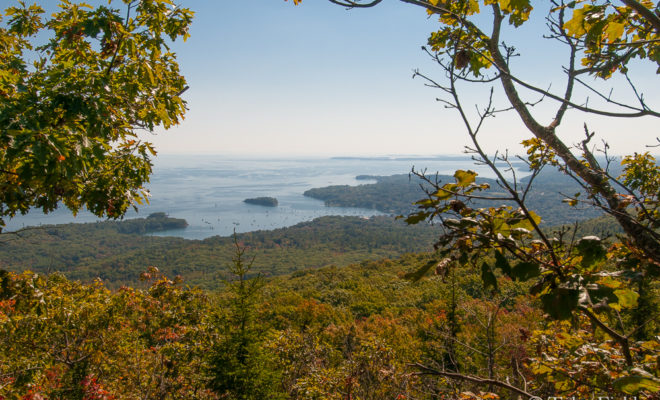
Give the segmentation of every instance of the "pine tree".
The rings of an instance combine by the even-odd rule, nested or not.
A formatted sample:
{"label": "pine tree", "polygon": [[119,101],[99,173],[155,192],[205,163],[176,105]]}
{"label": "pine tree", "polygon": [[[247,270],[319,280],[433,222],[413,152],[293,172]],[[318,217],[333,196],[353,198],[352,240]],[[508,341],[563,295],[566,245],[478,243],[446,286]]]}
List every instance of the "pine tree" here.
{"label": "pine tree", "polygon": [[240,246],[234,234],[235,253],[229,271],[234,279],[227,283],[228,298],[226,312],[217,316],[216,323],[219,338],[213,347],[210,358],[210,388],[218,394],[227,398],[244,400],[253,399],[275,399],[281,397],[278,392],[279,384],[277,371],[272,368],[271,357],[263,347],[263,340],[266,329],[256,321],[256,307],[263,283],[261,276],[248,278],[255,258],[246,261],[245,248]]}

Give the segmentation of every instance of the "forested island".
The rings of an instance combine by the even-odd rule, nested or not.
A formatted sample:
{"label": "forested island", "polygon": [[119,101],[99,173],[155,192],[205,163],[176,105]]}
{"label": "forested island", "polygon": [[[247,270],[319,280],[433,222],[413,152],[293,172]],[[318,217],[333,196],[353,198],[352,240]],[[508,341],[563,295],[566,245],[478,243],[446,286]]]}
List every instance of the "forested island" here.
{"label": "forested island", "polygon": [[[114,222],[117,228],[118,232],[128,234],[144,234],[154,232],[160,232],[170,230],[184,229],[189,225],[185,219],[172,218],[163,212],[151,213],[147,218],[141,218],[129,219],[118,222]],[[113,223],[111,220],[106,222],[98,222],[102,224]]]}
{"label": "forested island", "polygon": [[245,203],[258,205],[270,207],[274,207],[278,206],[278,201],[276,198],[270,197],[257,197],[255,198],[249,198],[244,200]]}

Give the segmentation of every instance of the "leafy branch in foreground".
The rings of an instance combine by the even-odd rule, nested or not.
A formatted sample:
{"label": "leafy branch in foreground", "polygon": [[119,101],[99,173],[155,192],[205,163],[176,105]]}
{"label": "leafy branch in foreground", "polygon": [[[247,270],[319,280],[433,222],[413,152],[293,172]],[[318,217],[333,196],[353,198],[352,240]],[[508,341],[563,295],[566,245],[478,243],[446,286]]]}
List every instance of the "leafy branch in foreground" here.
{"label": "leafy branch in foreground", "polygon": [[[415,75],[443,93],[440,103],[457,112],[472,143],[467,149],[476,162],[489,167],[506,196],[496,199],[483,192],[488,188],[475,183],[476,172],[456,171],[455,182],[443,183],[417,173],[428,185],[426,198],[416,203],[420,210],[406,219],[410,223],[428,222],[439,224],[445,231],[435,246],[439,257],[409,276],[417,278],[434,268],[440,273],[456,264],[471,265],[480,271],[484,285],[497,291],[499,277],[528,282],[545,313],[556,319],[572,320],[580,330],[591,324],[591,333],[583,334],[577,342],[562,341],[555,351],[573,363],[549,366],[551,371],[537,372],[536,387],[507,389],[529,397],[542,389],[543,378],[554,383],[554,395],[572,395],[594,390],[610,394],[609,390],[648,396],[657,392],[660,371],[647,361],[647,348],[657,348],[658,305],[641,313],[660,277],[660,235],[658,231],[658,186],[660,170],[651,154],[641,152],[622,158],[623,173],[616,177],[609,168],[614,159],[610,157],[604,144],[605,165],[600,164],[591,141],[595,136],[584,123],[585,138],[575,146],[567,145],[557,133],[567,114],[578,110],[584,118],[597,115],[615,118],[660,117],[628,74],[632,59],[660,66],[660,8],[651,1],[624,0],[619,2],[604,0],[554,1],[548,6],[546,38],[564,45],[566,57],[560,67],[566,77],[560,91],[547,89],[528,82],[514,72],[515,46],[505,41],[504,31],[527,24],[534,9],[531,1],[467,0],[444,2],[436,0],[400,0],[426,9],[429,15],[438,18],[440,28],[429,36],[427,52],[445,74],[443,83],[417,71]],[[582,188],[582,194],[567,195],[567,204],[599,207],[615,219],[624,232],[614,244],[593,236],[577,237],[575,228],[549,233],[542,229],[540,217],[528,207],[528,195],[537,175],[546,167],[558,169],[573,178]],[[523,142],[527,150],[526,162],[531,176],[525,183],[518,178],[507,151],[490,157],[480,143],[480,133],[485,130],[489,119],[503,112],[514,112],[533,137]],[[488,85],[498,82],[508,105],[497,107],[491,89],[485,105],[473,116],[463,104],[460,94],[467,85]],[[588,368],[578,371],[587,362],[597,362],[587,349],[607,349],[618,362],[602,363],[604,369],[589,380]],[[628,87],[634,101],[622,101],[612,96],[612,90],[601,90],[607,79],[620,77]],[[348,8],[369,8],[381,3],[377,0],[329,0]],[[554,105],[554,114],[544,123],[531,109],[541,101]],[[458,380],[478,380],[483,378],[442,370]],[[490,198],[496,205],[476,208],[472,200]],[[490,378],[486,384],[502,387],[506,382]],[[577,96],[586,93],[597,101],[591,103]],[[530,92],[542,100],[525,98]],[[514,204],[500,206],[502,200],[508,200]],[[432,371],[430,366],[419,366],[424,371]]]}
{"label": "leafy branch in foreground", "polygon": [[122,217],[128,208],[148,200],[148,192],[143,188],[152,170],[151,157],[157,154],[151,144],[139,138],[139,131],[152,132],[159,126],[168,128],[181,122],[186,108],[181,96],[187,87],[169,44],[179,38],[187,39],[193,13],[185,8],[175,7],[173,0],[123,0],[121,10],[108,5],[95,7],[64,1],[58,2],[58,11],[46,18],[44,8],[35,4],[28,6],[21,1],[5,10],[0,17],[0,175],[0,230],[4,225],[4,219],[34,209],[50,213],[61,202],[75,213],[84,206],[97,216]]}
{"label": "leafy branch in foreground", "polygon": [[[503,275],[515,280],[532,282],[530,292],[538,297],[544,311],[555,319],[570,319],[581,313],[592,326],[604,332],[616,345],[622,357],[629,376],[612,366],[613,379],[607,386],[628,393],[651,393],[657,386],[658,380],[643,362],[645,352],[632,344],[633,331],[657,319],[657,311],[640,319],[634,317],[640,297],[646,296],[639,288],[657,280],[660,264],[658,222],[657,184],[660,173],[653,157],[646,153],[625,157],[622,162],[623,174],[617,177],[611,175],[608,167],[601,167],[588,144],[594,135],[585,127],[586,137],[577,148],[578,157],[557,137],[556,130],[570,108],[590,113],[594,110],[575,107],[572,101],[573,89],[579,75],[587,71],[575,69],[575,59],[579,53],[584,55],[583,63],[590,65],[595,49],[580,38],[574,27],[581,10],[574,10],[572,20],[565,21],[566,6],[560,4],[551,11],[547,21],[553,37],[569,47],[566,90],[553,120],[544,127],[530,112],[529,104],[522,99],[515,85],[530,88],[514,77],[509,69],[513,49],[499,40],[505,14],[510,14],[510,24],[518,25],[526,20],[529,12],[523,9],[509,10],[496,3],[492,3],[492,32],[486,34],[466,19],[477,11],[466,3],[459,17],[443,14],[447,27],[429,41],[434,52],[432,56],[446,73],[448,84],[440,84],[420,73],[415,74],[446,93],[445,106],[457,110],[473,143],[467,150],[478,163],[488,166],[497,177],[497,183],[515,205],[484,208],[470,208],[470,202],[483,187],[474,184],[476,174],[470,171],[456,171],[456,183],[440,184],[427,179],[430,186],[427,199],[418,202],[420,212],[407,218],[412,223],[425,219],[441,223],[445,231],[436,244],[440,256],[479,268],[485,285],[497,290],[497,275]],[[600,238],[593,236],[578,238],[573,231],[565,229],[549,234],[541,229],[541,219],[527,207],[526,199],[535,178],[545,166],[555,167],[572,177],[583,187],[588,199],[578,200],[579,193],[567,199],[569,204],[587,203],[600,208],[615,218],[625,232],[619,242],[608,247]],[[511,106],[535,137],[523,142],[529,151],[525,160],[531,174],[526,184],[521,185],[507,153],[488,156],[478,140],[487,119],[503,111],[494,106],[492,91],[488,102],[478,114],[476,122],[472,123],[461,102],[457,82],[475,82],[468,74],[480,78],[483,68],[496,67],[495,79],[500,81]],[[467,65],[462,60],[466,39],[458,43],[449,40],[453,35],[466,35],[471,59]],[[607,74],[594,62],[590,73],[607,79],[612,71]],[[656,115],[640,98],[639,114]],[[640,373],[648,374],[633,387],[625,384]],[[656,340],[647,335],[642,346],[653,346]],[[626,117],[631,116],[624,111],[610,116]],[[627,324],[621,322],[622,316],[630,318]],[[605,153],[608,166],[612,159]],[[489,255],[494,257],[494,261],[486,261]],[[540,92],[553,99],[547,91]],[[566,390],[576,389],[568,384]]]}

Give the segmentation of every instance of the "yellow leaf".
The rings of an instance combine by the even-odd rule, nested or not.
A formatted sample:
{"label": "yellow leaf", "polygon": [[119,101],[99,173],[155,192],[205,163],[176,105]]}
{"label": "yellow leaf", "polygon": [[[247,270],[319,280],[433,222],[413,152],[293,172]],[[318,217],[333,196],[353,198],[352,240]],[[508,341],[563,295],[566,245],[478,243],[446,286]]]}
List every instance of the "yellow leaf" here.
{"label": "yellow leaf", "polygon": [[620,289],[613,292],[617,296],[619,305],[624,308],[631,308],[637,306],[637,301],[639,297],[639,294],[629,289]]}
{"label": "yellow leaf", "polygon": [[480,13],[479,12],[479,5],[478,1],[474,0],[470,0],[468,4],[469,15],[470,14]]}
{"label": "yellow leaf", "polygon": [[565,23],[563,27],[567,30],[568,34],[575,37],[579,37],[583,35],[587,32],[584,26],[585,22],[585,13],[591,8],[588,5],[582,8],[574,10],[573,14],[571,19]]}
{"label": "yellow leaf", "polygon": [[477,174],[473,171],[469,170],[467,171],[461,170],[457,170],[454,175],[458,185],[462,187],[465,187],[475,182],[475,181]]}
{"label": "yellow leaf", "polygon": [[605,31],[609,43],[612,43],[623,35],[625,24],[617,22],[612,21],[609,22]]}
{"label": "yellow leaf", "polygon": [[622,286],[622,283],[613,279],[612,277],[606,276],[597,281],[598,284],[606,287],[614,289],[618,288]]}
{"label": "yellow leaf", "polygon": [[450,191],[444,190],[440,190],[432,195],[440,200],[445,200],[450,198],[455,194]]}

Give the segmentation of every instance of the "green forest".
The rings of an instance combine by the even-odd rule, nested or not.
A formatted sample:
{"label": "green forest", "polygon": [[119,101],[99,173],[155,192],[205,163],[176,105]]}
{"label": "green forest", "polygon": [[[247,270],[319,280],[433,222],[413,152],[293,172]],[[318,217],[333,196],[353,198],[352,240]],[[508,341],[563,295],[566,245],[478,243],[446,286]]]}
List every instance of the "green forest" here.
{"label": "green forest", "polygon": [[[123,221],[127,211],[148,204],[156,150],[149,137],[180,124],[194,102],[183,96],[189,89],[176,49],[191,36],[194,11],[172,0],[125,0],[88,4],[62,0],[51,3],[17,1],[0,12],[0,400],[258,399],[415,400],[660,400],[660,165],[653,154],[660,146],[657,136],[633,151],[615,151],[600,134],[602,117],[618,122],[627,141],[642,135],[634,121],[658,121],[657,99],[643,91],[657,86],[660,63],[660,4],[647,0],[601,0],[534,2],[527,0],[401,0],[394,3],[420,12],[420,23],[435,24],[421,50],[436,71],[413,70],[413,78],[438,94],[434,101],[452,114],[467,141],[465,152],[492,180],[464,168],[444,177],[413,169],[409,175],[359,177],[376,183],[315,188],[304,193],[329,205],[377,209],[388,215],[367,218],[327,216],[285,228],[197,240],[154,236],[150,233],[186,228],[187,222],[161,213]],[[59,208],[88,211],[105,222],[31,227],[8,233],[5,222],[28,212],[49,213]],[[517,62],[531,47],[551,51],[549,43],[564,50],[550,60],[562,77],[543,81],[544,65]],[[278,63],[262,35],[247,69],[253,77]],[[329,6],[378,15],[383,0],[329,0]],[[520,154],[488,146],[514,132],[525,134]],[[320,105],[296,98],[286,124]],[[330,106],[332,119],[344,118],[350,91]],[[490,137],[492,119],[507,114],[512,125]],[[322,79],[338,84],[327,69],[306,88],[311,93]],[[268,110],[250,105],[250,119],[268,119]],[[241,88],[251,100],[263,96],[257,84]],[[375,97],[397,96],[385,79]],[[329,52],[332,38],[314,37],[316,45]],[[294,0],[285,5],[306,11],[309,0]],[[371,123],[391,111],[372,114],[359,104]],[[287,62],[301,78],[309,71]],[[362,69],[357,59],[341,68]],[[255,198],[260,203],[278,204],[275,198]],[[251,142],[247,130],[233,133]],[[365,38],[374,43],[383,32]],[[345,126],[359,124],[347,117]],[[402,128],[401,143],[409,137]]]}
{"label": "green forest", "polygon": [[[187,284],[196,285],[206,289],[217,289],[227,274],[226,266],[230,263],[235,250],[232,238],[215,236],[204,240],[188,240],[180,238],[143,235],[137,234],[153,220],[149,218],[81,224],[46,226],[24,231],[20,236],[6,235],[2,238],[0,262],[6,270],[18,272],[28,269],[40,273],[61,273],[69,278],[90,282],[99,277],[110,288],[138,284],[140,275],[149,266],[156,266],[169,277],[183,276]],[[333,265],[341,266],[360,261],[394,257],[407,252],[429,251],[439,231],[435,227],[427,225],[409,226],[390,217],[375,217],[368,219],[353,217],[323,217],[315,220],[272,231],[259,231],[237,234],[236,239],[256,257],[252,274],[267,276],[281,275],[303,269]],[[168,218],[169,223],[164,225],[177,224],[179,220]]]}
{"label": "green forest", "polygon": [[[304,192],[305,196],[323,200],[327,206],[356,207],[374,209],[391,215],[407,215],[416,209],[414,203],[427,195],[423,189],[424,183],[420,178],[414,175],[401,174],[390,176],[370,176],[366,175],[358,176],[358,180],[375,180],[375,183],[352,186],[344,185],[310,189]],[[562,201],[565,197],[562,193],[572,195],[582,191],[580,185],[569,177],[556,171],[550,170],[544,170],[535,180],[535,185],[529,193],[529,208],[537,210],[547,225],[553,226],[597,217],[603,213],[596,208],[586,206],[580,207],[571,207]],[[506,193],[499,187],[494,179],[480,178],[475,180],[480,184],[486,183],[490,185],[488,192],[494,196],[506,197]],[[432,175],[433,179],[437,179],[442,182],[454,181],[453,176],[441,175]],[[487,205],[487,201],[480,201],[476,200],[474,205],[483,207]],[[521,183],[526,183],[529,178],[523,178]],[[510,202],[502,200],[500,202],[505,204]]]}
{"label": "green forest", "polygon": [[[0,284],[0,317],[2,342],[7,344],[0,353],[1,394],[7,398],[23,398],[41,392],[53,398],[217,398],[218,391],[231,398],[372,399],[419,399],[452,398],[464,392],[482,398],[489,392],[506,394],[510,390],[478,381],[452,381],[417,368],[447,366],[470,376],[516,377],[528,382],[527,391],[542,395],[589,393],[595,387],[606,393],[639,393],[638,381],[651,388],[653,380],[638,378],[630,384],[621,346],[599,333],[601,344],[593,347],[593,328],[587,316],[556,322],[545,317],[540,298],[529,294],[531,283],[497,273],[497,290],[484,285],[483,273],[471,265],[448,269],[428,251],[349,264],[340,260],[364,257],[364,249],[347,250],[326,256],[337,264],[312,268],[304,262],[328,251],[311,240],[287,247],[296,271],[270,278],[258,274],[265,258],[277,257],[255,245],[295,239],[295,233],[315,225],[317,232],[341,238],[355,220],[335,217],[291,228],[291,233],[240,235],[214,251],[192,244],[197,259],[210,258],[214,266],[205,275],[207,285],[190,285],[187,276],[197,277],[197,272],[181,271],[183,276],[167,277],[157,266],[143,267],[135,280],[109,282],[67,279],[62,273],[4,272]],[[660,287],[655,283],[645,289],[645,297],[634,298],[622,293],[615,318],[627,325],[658,309]],[[650,371],[657,370],[660,347],[651,334],[658,329],[656,323],[646,323],[643,330],[636,331],[632,353],[638,363]],[[418,268],[429,265],[436,271],[430,277],[417,281],[410,280]],[[143,254],[153,254],[163,249],[147,247]],[[377,223],[373,233],[384,229],[385,222]],[[640,393],[650,399],[655,388]],[[91,276],[94,266],[84,269]],[[325,243],[331,249],[340,243]],[[227,259],[217,254],[227,250]],[[356,234],[352,242],[363,240]]]}

